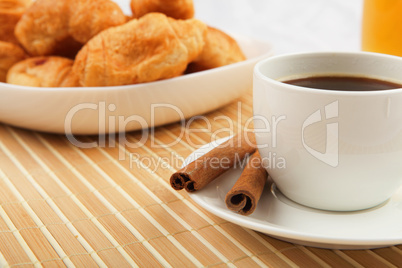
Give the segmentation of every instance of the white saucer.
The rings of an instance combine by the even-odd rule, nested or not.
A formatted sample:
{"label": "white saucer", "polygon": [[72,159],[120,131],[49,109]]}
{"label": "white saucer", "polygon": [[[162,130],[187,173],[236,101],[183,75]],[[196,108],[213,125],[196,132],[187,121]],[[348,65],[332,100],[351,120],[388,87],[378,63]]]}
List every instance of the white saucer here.
{"label": "white saucer", "polygon": [[[254,213],[248,216],[244,216],[234,213],[227,209],[224,200],[226,195],[240,175],[242,170],[238,168],[229,170],[203,189],[197,192],[189,194],[194,201],[210,212],[224,219],[239,225],[264,233],[282,240],[308,246],[336,249],[367,249],[402,244],[402,186],[392,198],[383,204],[371,209],[353,212],[333,212],[314,209],[300,205],[288,199],[276,189],[272,183],[267,183],[262,196]],[[222,139],[206,145],[192,153],[185,161],[184,166],[226,140]]]}

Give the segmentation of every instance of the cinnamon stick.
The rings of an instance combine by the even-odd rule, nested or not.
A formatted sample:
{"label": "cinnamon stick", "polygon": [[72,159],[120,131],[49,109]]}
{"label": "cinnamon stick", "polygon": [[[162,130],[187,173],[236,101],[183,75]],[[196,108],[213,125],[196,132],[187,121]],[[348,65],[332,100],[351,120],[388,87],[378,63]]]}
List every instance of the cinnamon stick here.
{"label": "cinnamon stick", "polygon": [[203,188],[208,184],[226,171],[234,166],[237,161],[241,161],[253,153],[256,149],[254,132],[243,132],[241,136],[240,134],[234,136],[230,139],[215,148],[201,157],[192,162],[175,173],[171,176],[170,181],[171,186],[175,189],[178,190],[184,189],[189,192],[197,191]]}
{"label": "cinnamon stick", "polygon": [[250,158],[246,166],[241,175],[232,188],[226,195],[225,200],[226,205],[228,209],[237,213],[244,215],[249,215],[253,213],[261,196],[265,184],[267,180],[268,175],[266,169],[263,167],[262,162],[260,155],[257,150]]}

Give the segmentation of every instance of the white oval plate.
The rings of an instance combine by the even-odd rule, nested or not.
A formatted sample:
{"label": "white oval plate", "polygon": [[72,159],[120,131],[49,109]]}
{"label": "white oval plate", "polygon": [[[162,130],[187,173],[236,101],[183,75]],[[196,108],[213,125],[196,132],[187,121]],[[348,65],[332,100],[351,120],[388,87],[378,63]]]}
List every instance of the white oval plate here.
{"label": "white oval plate", "polygon": [[[205,188],[197,192],[189,194],[193,200],[208,211],[224,219],[234,223],[269,235],[285,241],[308,246],[336,249],[365,249],[389,246],[402,243],[402,188],[389,200],[378,207],[366,210],[353,212],[333,212],[314,209],[300,205],[288,199],[274,188],[271,183],[267,185],[254,213],[248,216],[239,215],[227,209],[224,201],[226,193],[231,189],[241,173],[242,169],[238,168],[228,171],[212,182]],[[227,139],[221,139],[202,147],[191,154],[185,161],[185,165],[196,159]]]}
{"label": "white oval plate", "polygon": [[136,130],[157,126],[185,119],[195,115],[200,115],[220,107],[239,97],[243,92],[252,87],[252,76],[253,68],[256,62],[271,55],[273,50],[268,43],[234,35],[247,57],[245,61],[201,72],[189,74],[174,78],[155,82],[133,85],[109,87],[53,88],[41,88],[12,85],[0,82],[0,121],[9,124],[20,127],[47,132],[82,134],[100,134]]}

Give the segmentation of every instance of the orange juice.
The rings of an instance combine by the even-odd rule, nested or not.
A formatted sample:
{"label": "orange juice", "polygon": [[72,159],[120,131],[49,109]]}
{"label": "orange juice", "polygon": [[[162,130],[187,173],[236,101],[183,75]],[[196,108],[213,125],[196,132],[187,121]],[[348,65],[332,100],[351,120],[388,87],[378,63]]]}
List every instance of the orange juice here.
{"label": "orange juice", "polygon": [[364,0],[362,34],[362,50],[402,56],[402,0]]}

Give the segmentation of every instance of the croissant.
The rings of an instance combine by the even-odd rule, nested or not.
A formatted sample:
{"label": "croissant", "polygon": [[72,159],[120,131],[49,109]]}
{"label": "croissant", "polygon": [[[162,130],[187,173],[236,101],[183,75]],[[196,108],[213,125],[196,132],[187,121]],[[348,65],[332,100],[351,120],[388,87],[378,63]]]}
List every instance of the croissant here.
{"label": "croissant", "polygon": [[18,40],[27,51],[33,56],[48,55],[61,55],[69,57],[74,57],[83,44],[99,32],[107,28],[125,23],[127,19],[118,5],[109,0],[36,0],[26,11],[16,26],[15,34]]}
{"label": "croissant", "polygon": [[168,19],[163,13],[150,13],[138,19],[134,19],[123,25],[107,29],[90,40],[78,53],[73,68],[73,72],[78,74],[80,86],[110,86],[132,84],[147,82],[174,77],[183,73],[188,63],[200,54],[204,45],[204,37],[206,30],[206,25],[197,19],[183,20]]}
{"label": "croissant", "polygon": [[16,64],[8,71],[7,78],[7,83],[26,86],[39,87],[69,87],[78,86],[78,81],[71,71],[73,63],[73,60],[67,58],[52,56],[43,56],[41,57],[34,57],[21,61]]}
{"label": "croissant", "polygon": [[188,68],[186,72],[192,72],[201,71],[218,67],[234,63],[245,60],[246,58],[238,44],[232,37],[225,33],[217,29],[212,27],[208,27],[205,41],[205,45],[201,53],[195,61],[189,64]]}
{"label": "croissant", "polygon": [[74,39],[83,44],[89,41],[93,36],[106,29],[115,26],[123,24],[128,20],[120,8],[115,2],[108,0],[68,0],[72,8],[69,23],[69,32]]}
{"label": "croissant", "polygon": [[18,42],[14,34],[15,26],[28,6],[31,4],[31,0],[0,0],[0,40],[3,41],[18,44]]}
{"label": "croissant", "polygon": [[26,55],[22,48],[12,43],[1,41],[0,42],[0,82],[5,82],[6,80],[6,76],[9,69],[12,66],[16,63],[24,59],[25,59]]}
{"label": "croissant", "polygon": [[191,19],[194,15],[194,6],[192,0],[131,0],[131,4],[130,4],[133,15],[136,19],[148,13],[154,12],[158,12],[163,13],[170,17],[177,19]]}

